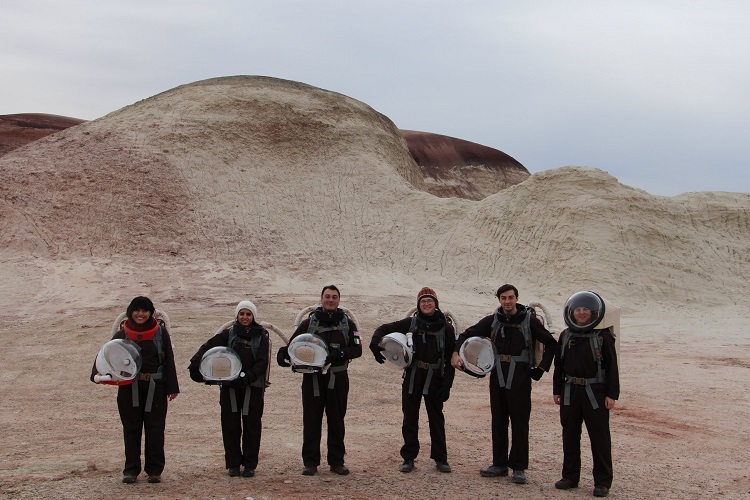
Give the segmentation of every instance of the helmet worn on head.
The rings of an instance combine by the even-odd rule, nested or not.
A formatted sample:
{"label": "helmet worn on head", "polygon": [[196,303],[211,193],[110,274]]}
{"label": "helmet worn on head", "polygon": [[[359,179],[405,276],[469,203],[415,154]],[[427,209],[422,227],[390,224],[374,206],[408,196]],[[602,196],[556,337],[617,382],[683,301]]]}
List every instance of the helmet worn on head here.
{"label": "helmet worn on head", "polygon": [[[603,299],[599,295],[594,292],[588,291],[581,291],[572,295],[567,301],[564,308],[564,319],[567,325],[572,332],[583,332],[591,330],[604,318],[605,310],[605,305]],[[585,324],[578,324],[574,315],[576,308],[588,308],[592,314]]]}
{"label": "helmet worn on head", "polygon": [[383,337],[379,342],[379,346],[384,348],[382,354],[390,364],[400,369],[404,369],[411,365],[413,354],[413,348],[408,346],[406,334],[398,332],[393,332]]}
{"label": "helmet worn on head", "polygon": [[461,346],[459,350],[459,356],[462,360],[465,372],[469,374],[480,378],[491,372],[494,369],[496,360],[494,343],[487,337],[469,337]]}
{"label": "helmet worn on head", "polygon": [[108,342],[100,349],[95,362],[97,372],[101,375],[108,375],[110,378],[109,383],[116,385],[126,385],[131,384],[140,370],[142,361],[138,348],[132,343],[126,340],[116,339]]}
{"label": "helmet worn on head", "polygon": [[316,373],[321,372],[325,364],[325,360],[328,355],[328,351],[327,344],[321,338],[314,334],[310,333],[304,333],[294,338],[288,345],[288,352],[293,371],[300,373]]}
{"label": "helmet worn on head", "polygon": [[242,363],[239,357],[235,351],[227,347],[219,346],[210,349],[203,354],[199,367],[199,370],[205,381],[210,384],[215,384],[232,381],[236,379],[240,376],[242,368]]}

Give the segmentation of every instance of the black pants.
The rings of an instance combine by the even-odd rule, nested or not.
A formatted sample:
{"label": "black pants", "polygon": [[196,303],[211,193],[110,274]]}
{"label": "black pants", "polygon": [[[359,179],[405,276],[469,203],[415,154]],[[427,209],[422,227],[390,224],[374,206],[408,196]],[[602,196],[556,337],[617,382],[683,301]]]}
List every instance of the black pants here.
{"label": "black pants", "polygon": [[562,473],[562,477],[567,478],[575,482],[579,482],[581,467],[580,447],[582,424],[585,422],[590,441],[593,461],[593,477],[596,486],[612,487],[613,474],[611,452],[611,438],[609,424],[609,411],[605,407],[603,393],[594,392],[599,408],[594,410],[583,387],[574,387],[571,394],[570,405],[560,404],[560,417],[563,433],[563,451],[564,455]]}
{"label": "black pants", "polygon": [[[264,390],[258,387],[234,388],[236,404],[236,411],[232,412],[231,395],[231,389],[227,387],[222,387],[220,393],[221,421],[222,435],[225,454],[225,464],[227,469],[242,466],[249,469],[255,469],[258,464],[258,458],[260,446],[262,425],[262,417],[264,406]],[[243,415],[244,400],[247,395],[250,399],[248,415]]]}
{"label": "black pants", "polygon": [[407,376],[402,386],[402,409],[403,415],[402,432],[404,443],[400,451],[401,457],[405,460],[412,460],[416,458],[419,452],[420,446],[418,438],[419,420],[419,412],[423,396],[428,418],[431,442],[431,451],[430,458],[436,461],[447,461],[447,453],[445,427],[445,419],[443,413],[443,403],[435,397],[436,390],[440,385],[440,380],[432,380],[428,395],[422,395],[422,384],[414,384],[413,393],[409,395],[409,377]]}
{"label": "black pants", "polygon": [[[501,467],[508,467],[513,470],[527,470],[529,460],[529,422],[531,410],[531,384],[529,379],[519,384],[516,380],[511,390],[499,386],[496,372],[492,371],[489,384],[492,430],[493,465]],[[511,440],[509,444],[509,421],[511,429]]]}
{"label": "black pants", "polygon": [[134,407],[132,400],[132,385],[120,386],[118,390],[117,401],[119,413],[123,428],[125,453],[125,466],[122,474],[137,476],[141,471],[141,436],[145,433],[145,444],[144,448],[145,462],[143,469],[149,475],[160,475],[165,467],[164,436],[168,402],[163,385],[157,383],[150,413],[144,410],[150,382],[140,381],[138,386],[139,396],[138,406]]}
{"label": "black pants", "polygon": [[[302,391],[303,415],[303,436],[302,457],[304,466],[319,466],[321,458],[320,446],[322,431],[322,421],[324,412],[327,418],[327,461],[330,466],[344,465],[345,445],[344,446],[345,429],[344,420],[347,407],[349,387],[348,371],[335,372],[335,382],[333,390],[327,388],[331,376],[330,372],[324,375],[316,374],[303,374]],[[315,398],[313,383],[315,376],[318,380],[319,396]]]}

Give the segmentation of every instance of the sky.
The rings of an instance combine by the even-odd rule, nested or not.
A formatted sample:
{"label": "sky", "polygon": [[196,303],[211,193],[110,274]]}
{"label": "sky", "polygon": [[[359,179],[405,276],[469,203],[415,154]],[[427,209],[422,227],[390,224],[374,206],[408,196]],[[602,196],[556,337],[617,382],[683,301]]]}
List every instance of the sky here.
{"label": "sky", "polygon": [[46,113],[91,120],[177,86],[210,78],[235,75],[262,75],[297,81],[353,97],[390,118],[399,128],[447,135],[498,149],[512,156],[533,173],[569,165],[604,169],[624,184],[666,197],[692,191],[750,191],[750,3],[745,0],[460,0],[214,0],[25,0],[4,3],[0,22],[0,114]]}

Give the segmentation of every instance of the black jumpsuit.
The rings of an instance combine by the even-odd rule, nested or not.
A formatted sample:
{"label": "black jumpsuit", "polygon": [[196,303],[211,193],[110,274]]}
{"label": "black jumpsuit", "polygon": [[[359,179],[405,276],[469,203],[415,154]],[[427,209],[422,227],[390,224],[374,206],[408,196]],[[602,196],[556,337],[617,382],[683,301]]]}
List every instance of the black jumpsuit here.
{"label": "black jumpsuit", "polygon": [[[443,402],[436,395],[441,387],[452,388],[455,371],[450,362],[456,341],[454,327],[447,322],[443,313],[438,310],[430,317],[425,317],[417,322],[418,331],[413,334],[413,359],[409,367],[404,370],[402,388],[402,411],[403,415],[402,432],[404,443],[400,451],[401,457],[405,460],[414,460],[419,453],[420,445],[418,438],[419,414],[422,398],[424,398],[428,419],[431,443],[431,451],[430,458],[438,462],[447,462],[447,451]],[[405,333],[409,331],[413,318],[406,318],[395,322],[382,325],[376,329],[371,340],[371,345],[377,346],[385,335],[395,332]],[[437,337],[433,334],[444,327],[444,343],[442,373],[440,368],[433,368],[427,394],[422,393],[429,374],[428,364],[435,365],[441,362]],[[419,312],[417,318],[422,318]]]}
{"label": "black jumpsuit", "polygon": [[605,396],[615,400],[619,398],[619,375],[614,337],[609,330],[593,330],[602,339],[601,360],[606,379],[605,383],[590,384],[598,407],[595,410],[584,385],[569,384],[570,396],[569,404],[565,404],[565,375],[582,379],[597,377],[597,362],[589,340],[585,338],[572,338],[565,348],[564,359],[560,358],[567,329],[560,336],[561,344],[558,346],[553,377],[553,394],[561,396],[560,419],[563,430],[563,460],[562,477],[578,483],[581,469],[580,444],[582,425],[585,422],[590,441],[593,461],[593,474],[595,486],[611,487],[613,476],[611,452],[611,438],[609,424],[609,411],[605,406]]}
{"label": "black jumpsuit", "polygon": [[[342,350],[343,356],[334,361],[326,374],[314,373],[305,373],[302,380],[303,432],[302,458],[305,466],[319,466],[321,461],[320,443],[322,435],[322,421],[324,412],[327,418],[327,461],[330,466],[344,465],[345,447],[345,427],[344,420],[348,404],[349,380],[346,368],[350,360],[361,356],[362,350],[358,327],[353,321],[348,320],[349,330],[347,334],[337,329],[313,332],[324,341],[330,350],[336,348]],[[341,309],[337,310],[330,319],[326,318],[327,313],[319,309],[312,314],[319,314],[319,328],[336,328],[343,313]],[[300,334],[307,333],[310,323],[309,317],[301,323],[294,333],[290,341]],[[333,388],[329,388],[331,377],[335,378]],[[314,394],[317,385],[319,396]]]}
{"label": "black jumpsuit", "polygon": [[[257,469],[262,427],[262,418],[264,407],[265,378],[269,360],[269,334],[263,327],[254,322],[247,327],[235,322],[233,327],[237,336],[233,346],[229,346],[236,352],[240,359],[245,377],[221,386],[220,392],[221,424],[223,442],[225,453],[225,465],[227,469],[243,466],[247,469]],[[229,345],[231,327],[220,332],[202,345],[191,359],[189,369],[197,369],[205,352],[214,347]],[[250,397],[248,408],[248,415],[244,415],[245,397]],[[252,347],[254,337],[258,346],[255,352]],[[234,392],[234,403],[231,399]]]}
{"label": "black jumpsuit", "polygon": [[[516,362],[511,387],[500,386],[496,368],[491,372],[489,385],[492,428],[493,466],[508,467],[513,470],[527,470],[529,460],[529,424],[531,409],[531,397],[532,383],[527,362]],[[474,336],[491,337],[494,317],[504,326],[503,334],[498,333],[494,342],[499,355],[519,356],[527,346],[521,330],[521,323],[529,311],[523,304],[516,304],[516,315],[505,315],[501,306],[494,314],[485,317],[476,324],[465,330],[458,338],[455,349],[457,353],[462,343],[468,338]],[[547,372],[552,364],[557,342],[536,317],[532,317],[529,325],[532,338],[544,344],[544,353],[538,366]],[[509,379],[510,362],[501,360],[501,367],[505,381]],[[511,443],[508,434],[509,422],[511,427]]]}

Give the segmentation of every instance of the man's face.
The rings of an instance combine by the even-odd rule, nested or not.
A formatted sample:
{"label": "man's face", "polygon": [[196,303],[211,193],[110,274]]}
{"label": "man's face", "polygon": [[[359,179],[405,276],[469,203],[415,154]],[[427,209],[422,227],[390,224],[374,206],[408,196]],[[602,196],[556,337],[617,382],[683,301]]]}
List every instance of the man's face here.
{"label": "man's face", "polygon": [[240,324],[244,326],[249,326],[252,322],[254,317],[252,312],[248,308],[244,308],[239,311],[237,319]]}
{"label": "man's face", "polygon": [[419,309],[421,313],[427,316],[431,316],[435,312],[436,306],[434,299],[430,297],[422,297],[419,302]]}
{"label": "man's face", "polygon": [[517,297],[515,294],[514,290],[507,290],[509,291],[502,292],[498,298],[499,301],[503,310],[507,314],[516,314],[516,309]]}
{"label": "man's face", "polygon": [[573,315],[575,320],[578,325],[587,325],[591,320],[592,314],[590,309],[585,307],[578,307],[574,309]]}
{"label": "man's face", "polygon": [[131,315],[134,322],[139,325],[144,324],[149,318],[151,313],[147,310],[137,309],[132,311]]}
{"label": "man's face", "polygon": [[335,311],[338,307],[340,302],[340,298],[338,292],[332,289],[326,289],[323,293],[320,301],[322,308],[326,311]]}

